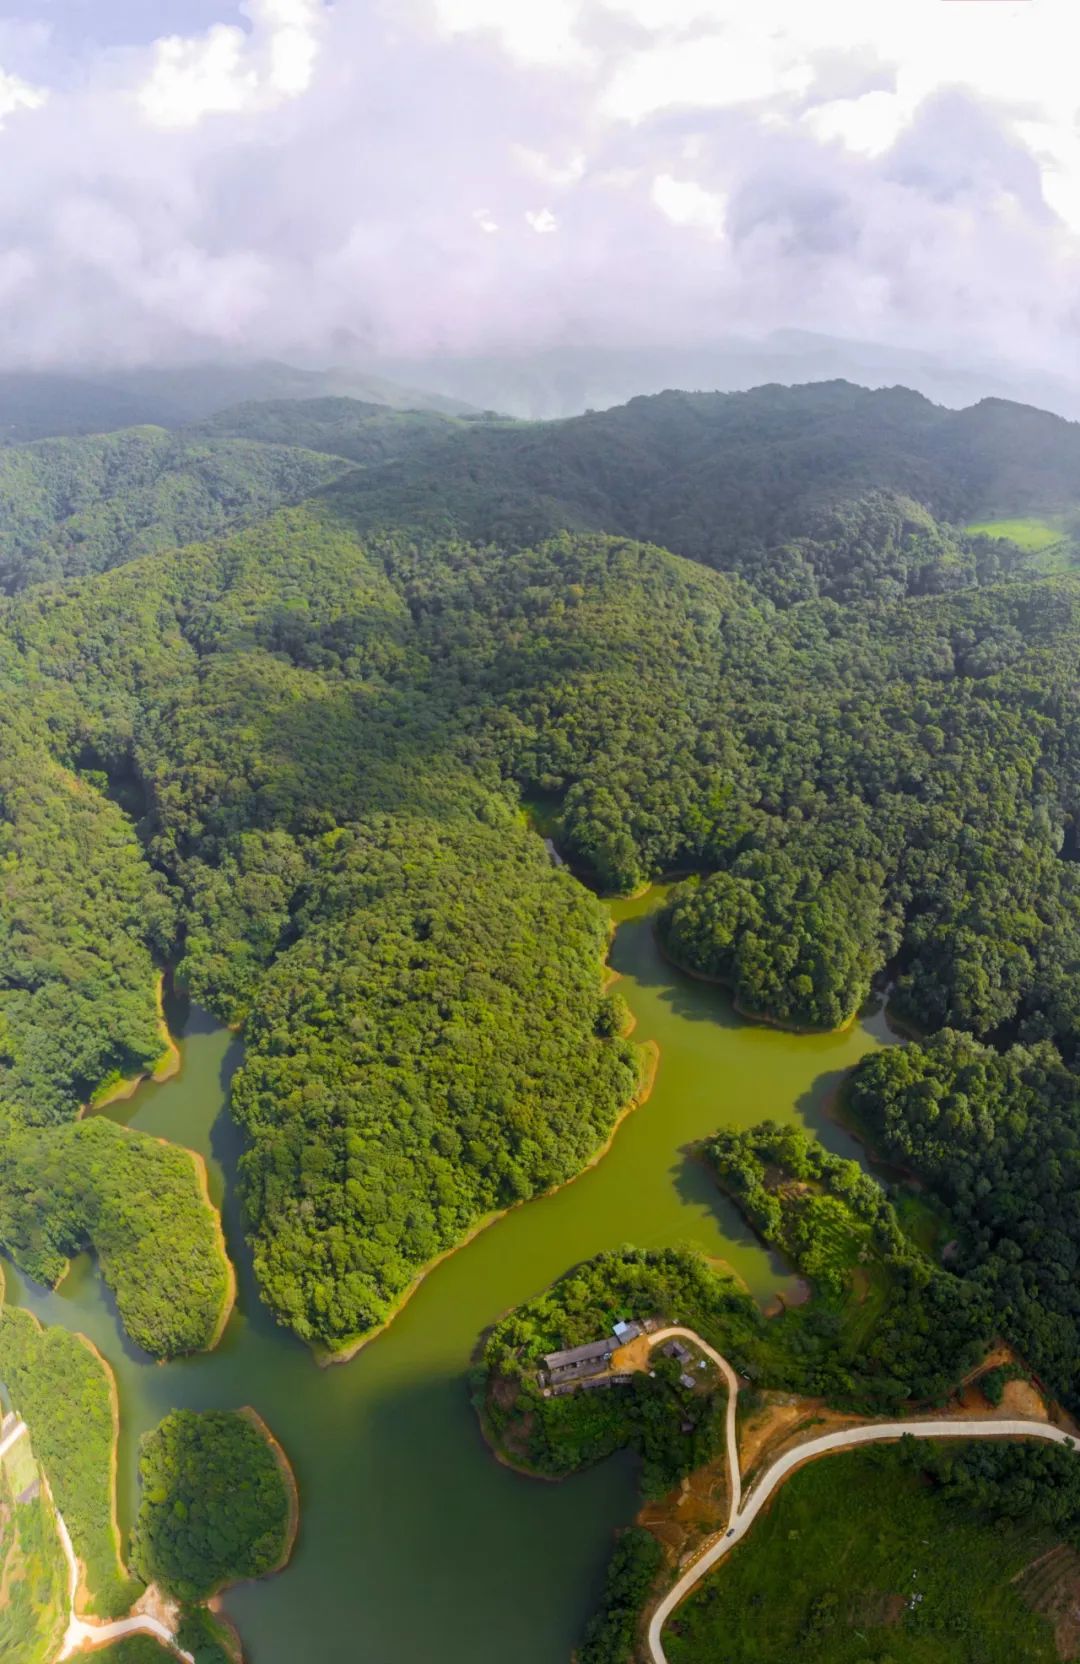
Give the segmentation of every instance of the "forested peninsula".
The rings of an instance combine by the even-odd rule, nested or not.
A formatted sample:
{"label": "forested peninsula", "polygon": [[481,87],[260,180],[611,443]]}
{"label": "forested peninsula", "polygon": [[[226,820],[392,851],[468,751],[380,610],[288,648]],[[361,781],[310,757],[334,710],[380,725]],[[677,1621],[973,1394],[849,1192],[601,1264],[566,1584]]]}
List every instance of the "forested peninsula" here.
{"label": "forested peninsula", "polygon": [[[955,413],[908,392],[833,384],[723,396],[668,394],[559,424],[465,421],[321,401],[216,417],[207,431],[9,447],[3,454],[16,534],[1,551],[0,849],[10,898],[0,929],[0,1115],[59,1176],[68,1123],[106,1077],[144,1070],[161,1049],[153,989],[162,962],[248,1042],[233,1101],[248,1142],[242,1185],[261,1290],[275,1314],[314,1346],[341,1353],[384,1320],[421,1269],[489,1213],[573,1176],[602,1143],[638,1084],[638,1064],[601,989],[606,920],[589,889],[625,894],[663,873],[693,874],[660,927],[673,958],[732,984],[743,1009],[801,1028],[844,1024],[888,966],[898,1015],[928,1037],[948,1028],[989,1053],[1011,1103],[1035,1070],[1051,1081],[1059,1167],[1075,1160],[1079,898],[1075,849],[1080,581],[991,533],[995,517],[1071,513],[1080,494],[1080,429],[994,399]],[[1010,1264],[1017,1199],[993,1133],[970,1146],[978,1228],[1001,1264]],[[1064,1233],[1039,1247],[1039,1304],[1047,1325],[1066,1317],[1065,1340],[1040,1352],[1061,1391],[1074,1369],[1072,1250]],[[908,1088],[867,1068],[858,1114],[882,1125]],[[947,1206],[963,1193],[958,1175],[913,1144],[909,1154]],[[26,1242],[16,1161],[0,1204],[13,1252]],[[956,1093],[963,1051],[929,1053],[942,1093]],[[39,490],[40,472],[64,467],[80,482],[74,499]],[[172,514],[173,484],[198,478],[191,518]],[[1019,1336],[1043,1320],[994,1295]],[[525,811],[538,814],[569,869],[554,864]],[[1031,1190],[1045,1208],[1057,1179],[1033,1172]],[[248,483],[230,507],[224,480],[239,469]],[[73,1218],[70,1242],[95,1237]]]}

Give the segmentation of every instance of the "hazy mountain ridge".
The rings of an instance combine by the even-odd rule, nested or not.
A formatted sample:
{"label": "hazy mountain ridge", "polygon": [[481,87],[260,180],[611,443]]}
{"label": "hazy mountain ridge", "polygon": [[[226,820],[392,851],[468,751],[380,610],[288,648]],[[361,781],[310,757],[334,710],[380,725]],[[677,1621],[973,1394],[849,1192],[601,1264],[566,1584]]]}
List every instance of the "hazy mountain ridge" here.
{"label": "hazy mountain ridge", "polygon": [[215,364],[78,373],[16,371],[0,372],[0,444],[24,442],[46,437],[100,433],[145,423],[174,429],[199,422],[232,405],[253,401],[346,397],[396,409],[434,410],[449,415],[467,415],[472,407],[452,397],[401,386],[378,376],[344,370],[313,371],[270,362],[232,366]]}

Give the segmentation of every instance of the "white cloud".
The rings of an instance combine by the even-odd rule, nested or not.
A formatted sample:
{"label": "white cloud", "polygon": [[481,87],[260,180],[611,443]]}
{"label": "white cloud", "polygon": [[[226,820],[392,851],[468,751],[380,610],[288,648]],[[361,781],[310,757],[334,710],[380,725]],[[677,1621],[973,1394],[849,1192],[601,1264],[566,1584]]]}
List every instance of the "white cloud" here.
{"label": "white cloud", "polygon": [[198,37],[169,36],[155,42],[152,68],[136,94],[143,113],[152,124],[164,128],[192,127],[208,115],[237,113],[265,109],[306,92],[311,85],[316,62],[321,8],[319,0],[252,0],[247,9],[253,26],[250,33],[234,25],[217,24]]}
{"label": "white cloud", "polygon": [[722,236],[724,231],[726,200],[722,195],[707,191],[694,181],[680,180],[666,173],[657,176],[653,183],[651,193],[653,202],[674,224],[705,230],[715,236]]}
{"label": "white cloud", "polygon": [[576,151],[563,162],[557,162],[542,152],[523,145],[513,145],[513,152],[525,171],[545,183],[557,187],[566,187],[578,183],[584,176],[586,169],[586,159],[583,152]]}
{"label": "white cloud", "polygon": [[893,92],[875,89],[857,97],[832,101],[816,105],[806,111],[803,119],[815,136],[825,142],[838,139],[853,150],[870,156],[879,155],[893,144],[914,113],[912,105]]}
{"label": "white cloud", "polygon": [[527,223],[535,233],[542,235],[554,233],[558,228],[558,220],[550,208],[546,207],[537,210],[526,210],[524,217]]}
{"label": "white cloud", "polygon": [[46,103],[47,93],[44,88],[34,86],[14,74],[6,73],[0,68],[0,127],[6,117],[20,110],[33,110],[41,108]]}
{"label": "white cloud", "polygon": [[700,341],[722,332],[795,326],[976,354],[1003,351],[1056,367],[1079,361],[1080,157],[1074,65],[1080,58],[1078,0],[962,5],[923,0],[371,0],[248,0],[245,29],[223,3],[217,22],[205,30],[74,58],[51,57],[39,28],[0,27],[0,116],[10,116],[0,139],[0,363],[237,352],[332,357],[346,338],[361,352],[490,351],[562,341]]}
{"label": "white cloud", "polygon": [[580,0],[434,0],[434,10],[441,29],[450,35],[480,32],[491,34],[515,58],[526,63],[566,68],[586,66],[593,60],[578,34],[578,24],[584,8]]}
{"label": "white cloud", "polygon": [[603,96],[602,107],[610,117],[637,122],[659,110],[679,105],[705,109],[747,104],[776,97],[787,98],[806,91],[814,76],[809,64],[798,62],[793,52],[777,52],[771,42],[757,38],[748,30],[733,28],[726,32],[653,47],[631,55],[614,73]]}

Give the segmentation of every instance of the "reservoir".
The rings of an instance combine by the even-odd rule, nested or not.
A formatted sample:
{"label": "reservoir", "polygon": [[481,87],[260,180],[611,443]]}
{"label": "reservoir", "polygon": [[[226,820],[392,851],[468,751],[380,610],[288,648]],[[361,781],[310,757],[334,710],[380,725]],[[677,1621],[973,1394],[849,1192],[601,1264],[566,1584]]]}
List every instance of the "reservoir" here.
{"label": "reservoir", "polygon": [[633,1516],[636,1492],[633,1462],[620,1457],[560,1485],[530,1481],[497,1465],[483,1445],[469,1398],[469,1363],[480,1335],[494,1320],[578,1262],[605,1248],[693,1243],[729,1264],[763,1300],[792,1279],[748,1232],[685,1147],[722,1126],[747,1126],[766,1117],[803,1123],[841,1154],[857,1155],[856,1145],[828,1118],[828,1102],[845,1070],[889,1037],[880,1014],[836,1035],[794,1036],[735,1017],[724,992],[674,971],[657,952],[650,917],[663,896],[656,890],[611,907],[617,925],[609,960],[636,1020],[635,1038],[660,1045],[659,1071],[649,1102],[626,1119],[601,1163],[558,1193],[515,1209],[435,1268],[391,1326],[348,1364],[325,1370],[263,1310],[252,1279],[234,1187],[240,1141],[227,1113],[229,1080],[241,1057],[240,1042],[199,1011],[176,1014],[183,1071],[167,1085],[146,1084],[107,1114],[205,1155],[240,1283],[238,1304],[219,1349],[212,1355],[158,1365],[125,1341],[93,1263],[84,1256],[54,1294],[41,1290],[8,1268],[9,1299],[93,1339],[116,1372],[121,1406],[120,1511],[125,1532],[135,1512],[137,1440],[172,1407],[257,1409],[284,1445],[298,1477],[302,1529],[291,1566],[281,1577],[230,1592],[225,1607],[241,1631],[249,1664],[282,1664],[334,1659],[360,1664],[565,1664],[597,1597],[614,1530]]}

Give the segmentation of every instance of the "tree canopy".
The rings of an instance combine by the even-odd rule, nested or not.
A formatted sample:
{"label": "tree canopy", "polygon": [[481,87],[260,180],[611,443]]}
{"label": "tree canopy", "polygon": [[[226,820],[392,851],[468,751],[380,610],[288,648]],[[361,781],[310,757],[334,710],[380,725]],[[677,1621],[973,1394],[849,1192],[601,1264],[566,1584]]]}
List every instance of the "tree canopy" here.
{"label": "tree canopy", "polygon": [[142,1441],[140,1449],[140,1505],[132,1540],[132,1560],[143,1579],[188,1602],[205,1599],[229,1583],[259,1577],[278,1567],[289,1546],[290,1497],[288,1483],[266,1433],[257,1421],[242,1412],[206,1411],[173,1411]]}

